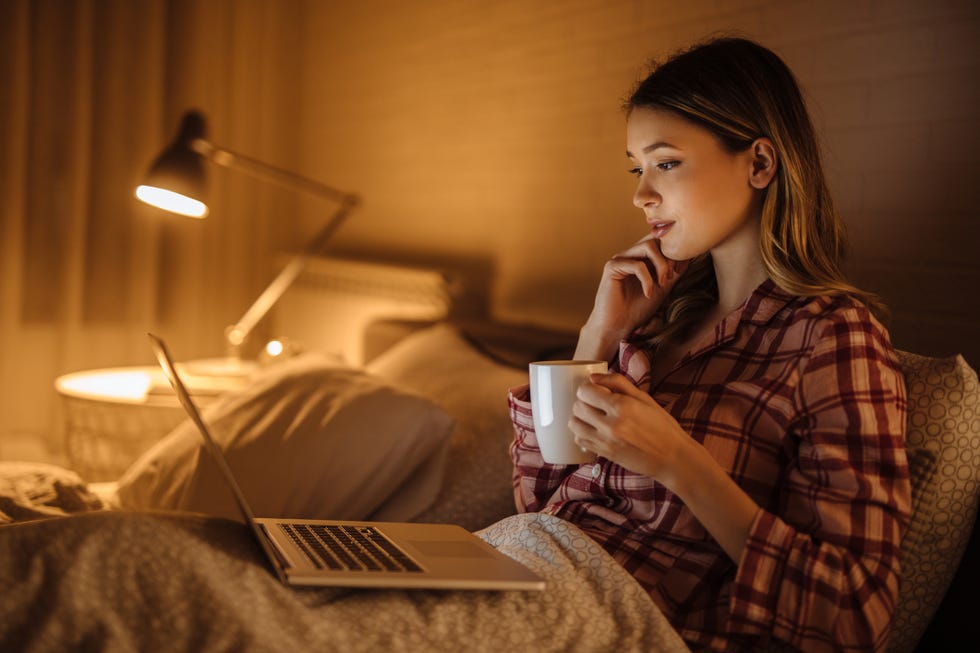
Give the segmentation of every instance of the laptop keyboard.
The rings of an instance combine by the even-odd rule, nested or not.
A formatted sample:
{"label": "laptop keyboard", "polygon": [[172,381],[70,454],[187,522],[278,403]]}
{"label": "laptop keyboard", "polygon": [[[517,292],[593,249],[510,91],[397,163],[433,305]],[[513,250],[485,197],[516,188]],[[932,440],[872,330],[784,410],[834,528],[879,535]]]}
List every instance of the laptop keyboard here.
{"label": "laptop keyboard", "polygon": [[280,523],[279,527],[297,546],[318,569],[391,572],[418,572],[423,571],[411,558],[371,526],[332,525]]}

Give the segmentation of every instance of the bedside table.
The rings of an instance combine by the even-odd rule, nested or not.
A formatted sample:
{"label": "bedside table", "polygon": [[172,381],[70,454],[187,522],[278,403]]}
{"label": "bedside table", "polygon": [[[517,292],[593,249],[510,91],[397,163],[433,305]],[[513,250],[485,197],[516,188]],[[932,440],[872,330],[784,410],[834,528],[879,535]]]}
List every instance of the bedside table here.
{"label": "bedside table", "polygon": [[[63,375],[56,379],[55,386],[64,406],[66,454],[70,468],[77,472],[87,482],[116,481],[139,456],[183,421],[187,416],[158,365],[89,370]],[[246,385],[255,367],[249,364],[233,373],[201,375],[187,372],[195,363],[179,365],[181,376],[199,407],[203,408],[223,393],[240,389]]]}

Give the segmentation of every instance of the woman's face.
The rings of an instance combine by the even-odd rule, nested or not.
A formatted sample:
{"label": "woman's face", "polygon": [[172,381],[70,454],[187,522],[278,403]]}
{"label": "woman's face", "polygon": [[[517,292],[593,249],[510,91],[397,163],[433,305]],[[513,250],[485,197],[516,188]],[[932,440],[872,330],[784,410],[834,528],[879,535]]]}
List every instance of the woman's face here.
{"label": "woman's face", "polygon": [[639,179],[633,203],[643,211],[654,237],[658,239],[664,255],[673,260],[687,260],[704,253],[722,248],[750,247],[757,252],[761,194],[750,184],[753,168],[752,148],[732,155],[711,132],[672,113],[648,108],[636,108],[630,114],[627,125],[627,154],[634,166],[632,171]]}

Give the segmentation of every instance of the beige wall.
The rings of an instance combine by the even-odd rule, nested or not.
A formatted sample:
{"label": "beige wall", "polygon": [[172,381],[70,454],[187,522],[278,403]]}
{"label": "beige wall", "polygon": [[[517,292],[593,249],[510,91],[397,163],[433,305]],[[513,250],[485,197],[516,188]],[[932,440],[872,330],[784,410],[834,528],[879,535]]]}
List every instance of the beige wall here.
{"label": "beige wall", "polygon": [[340,249],[391,257],[476,260],[493,267],[492,309],[500,317],[576,327],[586,315],[603,260],[645,233],[641,215],[630,203],[632,180],[626,173],[620,101],[649,59],[718,31],[733,31],[757,39],[777,51],[798,74],[824,142],[828,175],[853,237],[852,269],[859,282],[883,294],[894,310],[893,336],[900,347],[936,354],[961,351],[980,364],[977,250],[980,243],[977,106],[980,5],[974,2],[852,1],[828,2],[663,2],[588,0],[561,2],[328,2],[307,1],[300,128],[304,139],[302,167],[309,173],[364,193],[366,205],[336,241]]}

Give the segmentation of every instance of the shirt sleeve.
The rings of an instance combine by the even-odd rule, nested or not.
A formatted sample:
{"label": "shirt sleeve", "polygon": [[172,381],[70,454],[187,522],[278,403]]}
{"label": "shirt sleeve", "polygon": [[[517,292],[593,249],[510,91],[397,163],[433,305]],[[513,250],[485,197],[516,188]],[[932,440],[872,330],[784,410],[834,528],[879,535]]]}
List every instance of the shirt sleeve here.
{"label": "shirt sleeve", "polygon": [[760,511],[751,525],[749,537],[737,570],[730,603],[730,632],[770,636],[807,651],[879,651],[885,648],[899,589],[899,545],[910,514],[910,482],[905,450],[906,400],[904,380],[886,333],[867,314],[831,321],[805,364],[797,392],[799,418],[788,435],[793,450],[778,508]]}
{"label": "shirt sleeve", "polygon": [[519,512],[533,512],[542,510],[557,490],[566,476],[575,469],[578,465],[553,465],[543,461],[534,430],[528,384],[511,389],[508,396],[508,403],[514,428],[514,438],[510,446],[510,451],[513,463],[513,481],[516,507]]}

